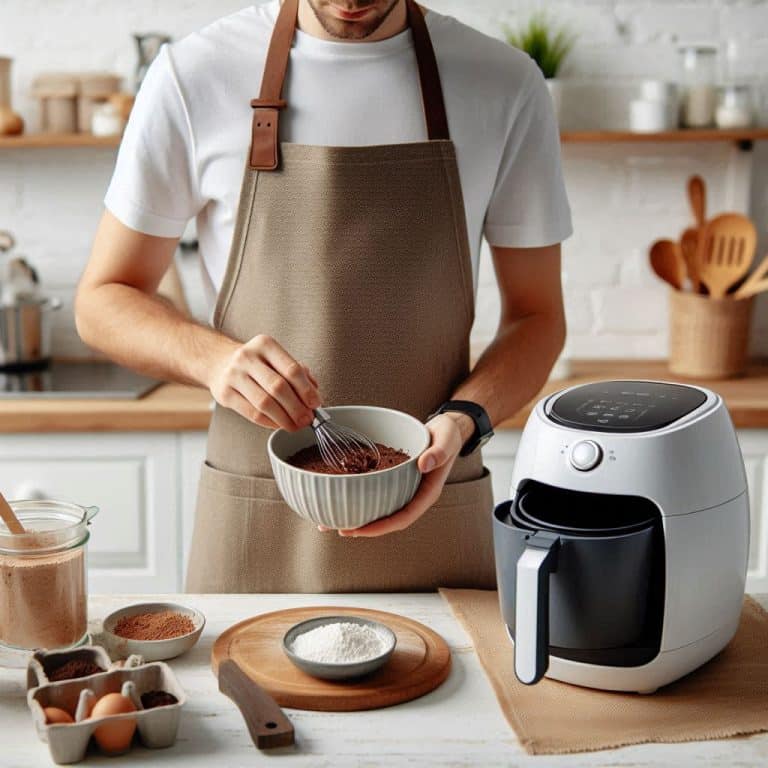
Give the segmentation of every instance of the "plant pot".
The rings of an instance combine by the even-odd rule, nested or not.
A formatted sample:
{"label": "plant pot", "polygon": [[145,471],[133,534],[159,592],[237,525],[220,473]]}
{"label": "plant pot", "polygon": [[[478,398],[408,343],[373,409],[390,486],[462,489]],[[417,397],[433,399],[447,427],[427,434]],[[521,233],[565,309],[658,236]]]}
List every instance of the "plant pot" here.
{"label": "plant pot", "polygon": [[554,112],[559,125],[561,121],[562,101],[562,81],[557,78],[549,78],[545,80],[552,99]]}

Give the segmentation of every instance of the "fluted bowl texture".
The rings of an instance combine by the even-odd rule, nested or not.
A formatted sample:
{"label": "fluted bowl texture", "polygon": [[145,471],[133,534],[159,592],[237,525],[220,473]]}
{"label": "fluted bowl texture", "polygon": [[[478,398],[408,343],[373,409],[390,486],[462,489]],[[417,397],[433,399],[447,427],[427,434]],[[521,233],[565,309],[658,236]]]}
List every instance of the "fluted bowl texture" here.
{"label": "fluted bowl texture", "polygon": [[424,424],[408,414],[396,410],[373,406],[344,405],[325,408],[333,421],[365,434],[375,442],[405,451],[411,458],[396,466],[363,474],[331,475],[308,471],[288,464],[287,459],[300,450],[316,443],[311,426],[291,433],[278,428],[268,439],[268,453],[277,485],[288,506],[301,517],[333,529],[354,529],[387,516],[404,506],[412,499],[421,481],[421,474],[417,466],[417,458],[430,444],[430,435]]}

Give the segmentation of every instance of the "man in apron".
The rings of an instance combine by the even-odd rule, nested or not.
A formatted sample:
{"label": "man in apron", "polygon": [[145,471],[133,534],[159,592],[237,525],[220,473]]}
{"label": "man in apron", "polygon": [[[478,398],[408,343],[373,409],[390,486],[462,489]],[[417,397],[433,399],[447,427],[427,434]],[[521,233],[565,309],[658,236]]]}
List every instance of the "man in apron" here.
{"label": "man in apron", "polygon": [[[561,240],[570,235],[570,218],[560,170],[557,128],[541,74],[525,55],[409,0],[276,0],[236,13],[163,50],[142,87],[124,139],[92,256],[78,292],[76,314],[82,338],[120,362],[149,374],[208,387],[216,401],[200,484],[186,588],[200,592],[331,592],[429,590],[439,587],[493,587],[495,579],[491,533],[492,487],[479,450],[497,424],[537,394],[563,343],[564,327],[559,274]],[[433,441],[417,462],[424,476],[416,496],[403,510],[355,531],[323,531],[289,511],[276,488],[265,447],[271,430],[306,427],[319,404],[373,404],[405,411],[427,422]],[[155,295],[186,221],[196,215],[205,271],[216,298],[212,328],[187,319]],[[470,373],[469,337],[474,318],[480,239],[483,232],[491,245],[501,300],[501,320],[495,337]],[[244,162],[237,201],[233,167]],[[222,258],[222,241],[229,238],[228,258]]]}

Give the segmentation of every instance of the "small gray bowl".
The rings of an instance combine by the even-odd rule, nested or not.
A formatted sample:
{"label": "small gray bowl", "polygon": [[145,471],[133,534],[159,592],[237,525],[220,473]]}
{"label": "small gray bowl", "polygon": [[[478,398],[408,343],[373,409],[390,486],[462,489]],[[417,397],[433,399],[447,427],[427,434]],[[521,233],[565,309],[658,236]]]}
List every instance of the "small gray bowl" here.
{"label": "small gray bowl", "polygon": [[[104,619],[102,637],[103,644],[113,658],[125,658],[133,654],[140,655],[148,662],[166,660],[178,656],[192,648],[198,640],[205,625],[205,618],[202,613],[194,609],[173,603],[159,602],[149,602],[132,605],[118,610],[110,614]],[[121,618],[143,613],[155,613],[168,610],[190,617],[194,625],[194,630],[187,634],[167,639],[155,640],[142,640],[125,638],[114,633],[114,627]]]}
{"label": "small gray bowl", "polygon": [[[396,635],[390,628],[379,622],[355,616],[339,615],[318,617],[300,622],[289,629],[283,637],[283,649],[286,655],[294,665],[311,676],[329,680],[343,680],[362,677],[368,675],[381,668],[391,658],[396,646]],[[389,643],[385,652],[378,656],[364,661],[341,663],[332,663],[313,661],[296,655],[290,648],[298,636],[321,626],[340,622],[366,625],[376,630]]]}

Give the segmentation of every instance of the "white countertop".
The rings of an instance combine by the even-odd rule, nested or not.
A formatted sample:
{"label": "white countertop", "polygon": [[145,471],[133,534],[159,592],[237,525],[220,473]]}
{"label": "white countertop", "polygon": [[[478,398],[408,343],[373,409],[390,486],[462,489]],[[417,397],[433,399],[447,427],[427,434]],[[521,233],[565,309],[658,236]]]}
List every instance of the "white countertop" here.
{"label": "white countertop", "polygon": [[[503,716],[467,635],[454,618],[447,604],[436,594],[407,595],[153,595],[91,596],[90,603],[91,629],[98,632],[100,619],[116,608],[139,601],[165,599],[196,607],[207,616],[206,629],[195,649],[170,663],[190,698],[183,711],[178,741],[168,750],[135,749],[118,759],[90,753],[83,765],[116,768],[152,763],[168,766],[234,768],[272,762],[279,768],[361,766],[536,766],[542,768],[620,766],[677,766],[687,768],[768,766],[768,735],[703,742],[643,745],[593,753],[561,756],[527,756]],[[286,710],[296,729],[296,746],[260,753],[253,745],[238,708],[220,692],[208,662],[214,638],[233,623],[262,612],[308,605],[345,605],[378,609],[402,614],[427,624],[445,637],[453,652],[453,667],[449,679],[435,691],[415,701],[385,709],[354,713],[327,713]],[[0,667],[0,767],[5,768],[36,768],[52,764],[46,745],[38,740],[25,699],[25,671]],[[757,597],[768,608],[768,595]]]}

